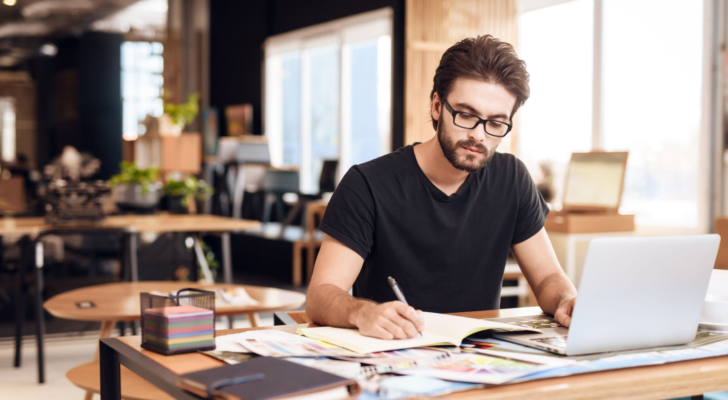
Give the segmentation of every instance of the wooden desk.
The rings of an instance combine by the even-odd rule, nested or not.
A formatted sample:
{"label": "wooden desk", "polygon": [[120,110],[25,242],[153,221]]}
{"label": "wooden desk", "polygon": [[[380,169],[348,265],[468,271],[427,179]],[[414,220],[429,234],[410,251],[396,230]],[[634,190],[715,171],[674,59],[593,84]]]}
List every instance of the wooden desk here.
{"label": "wooden desk", "polygon": [[[659,399],[698,395],[708,392],[728,390],[728,356],[600,372],[490,387],[447,395],[449,399],[500,399],[504,400],[527,399]],[[198,399],[173,385],[178,375],[221,366],[225,363],[200,354],[188,354],[176,356],[164,356],[141,349],[139,336],[102,340],[100,345],[101,387],[102,399],[119,399],[120,363],[135,373],[143,376],[158,388],[177,399]],[[537,307],[473,312],[454,314],[476,318],[496,318],[540,314],[541,310]],[[306,324],[268,328],[292,332]],[[218,331],[218,335],[237,333],[245,330]]]}
{"label": "wooden desk", "polygon": [[[217,302],[215,311],[217,316],[224,316],[296,309],[305,303],[305,295],[294,291],[265,287],[229,284],[209,284],[189,282],[159,281],[147,281],[145,282],[120,282],[84,287],[59,294],[48,299],[43,305],[46,310],[55,317],[66,319],[86,321],[99,321],[105,323],[109,321],[135,321],[140,320],[140,310],[139,293],[157,291],[166,293],[184,288],[218,288],[225,289],[243,287],[251,297],[260,303],[256,305],[229,305],[221,302]],[[76,302],[91,301],[97,306],[93,308],[78,308]]]}
{"label": "wooden desk", "polygon": [[182,215],[161,213],[153,215],[121,215],[109,216],[103,221],[96,223],[57,225],[50,225],[46,223],[44,218],[39,217],[19,218],[0,218],[0,236],[9,235],[35,235],[51,231],[79,229],[126,229],[132,232],[203,232],[239,231],[254,228],[260,225],[258,221],[243,220],[211,215]]}
{"label": "wooden desk", "polygon": [[[100,339],[109,338],[117,321],[135,321],[140,319],[140,293],[153,291],[168,292],[190,287],[199,288],[219,288],[223,289],[243,287],[251,297],[260,303],[256,305],[230,305],[217,302],[215,307],[216,315],[220,316],[246,314],[253,327],[260,326],[257,313],[296,309],[305,303],[305,295],[292,291],[263,287],[226,284],[200,284],[188,282],[177,282],[161,281],[159,282],[121,282],[85,287],[62,293],[51,298],[44,303],[44,308],[53,315],[60,318],[87,321],[101,321]],[[77,386],[88,391],[86,399],[90,399],[92,393],[98,393],[98,386],[94,387],[93,382],[98,382],[98,364],[94,362],[75,367],[67,372],[67,378]],[[146,399],[155,398],[144,395],[144,384],[141,390],[124,396],[125,398]],[[97,306],[93,308],[78,308],[76,302],[91,301]],[[133,377],[127,379],[132,380],[137,379]]]}
{"label": "wooden desk", "polygon": [[131,280],[135,281],[138,274],[135,253],[137,247],[135,234],[146,232],[190,232],[201,233],[218,232],[222,233],[223,258],[222,262],[225,283],[232,283],[232,272],[230,252],[230,241],[229,232],[234,232],[257,228],[261,224],[257,221],[245,220],[209,215],[178,215],[161,213],[153,215],[129,215],[109,216],[103,221],[96,223],[57,225],[46,224],[45,219],[40,217],[26,218],[6,218],[0,219],[0,236],[11,235],[22,235],[35,239],[40,235],[48,233],[90,233],[96,231],[112,231],[123,232],[129,235],[131,242],[127,250],[130,261]]}

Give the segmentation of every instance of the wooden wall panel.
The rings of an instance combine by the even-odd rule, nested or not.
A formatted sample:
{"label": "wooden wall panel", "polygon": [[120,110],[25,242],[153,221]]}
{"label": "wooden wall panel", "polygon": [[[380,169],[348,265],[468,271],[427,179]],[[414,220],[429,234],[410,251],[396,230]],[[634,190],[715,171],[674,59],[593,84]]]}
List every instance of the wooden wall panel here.
{"label": "wooden wall panel", "polygon": [[[434,73],[445,50],[462,39],[479,35],[490,34],[517,47],[517,16],[518,0],[407,0],[406,7],[405,92],[405,144],[427,141],[435,134],[430,121],[430,103],[429,96],[432,89]],[[515,136],[515,130],[510,136]]]}

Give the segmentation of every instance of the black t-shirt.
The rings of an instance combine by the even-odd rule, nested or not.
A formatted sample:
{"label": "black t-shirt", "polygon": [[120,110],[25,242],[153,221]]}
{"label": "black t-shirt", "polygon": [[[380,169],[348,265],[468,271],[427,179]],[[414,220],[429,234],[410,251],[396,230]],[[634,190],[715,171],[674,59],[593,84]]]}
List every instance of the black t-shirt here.
{"label": "black t-shirt", "polygon": [[331,198],[320,227],[322,231],[343,243],[364,258],[363,267],[354,285],[354,295],[381,303],[397,299],[386,279],[390,275],[398,282],[409,304],[417,309],[445,313],[499,308],[502,280],[506,261],[511,245],[524,241],[536,234],[544,225],[548,208],[532,180],[524,164],[513,155],[496,153],[483,170],[470,174],[457,193],[448,196],[434,185],[419,167],[411,145],[363,164],[353,166],[345,175]]}

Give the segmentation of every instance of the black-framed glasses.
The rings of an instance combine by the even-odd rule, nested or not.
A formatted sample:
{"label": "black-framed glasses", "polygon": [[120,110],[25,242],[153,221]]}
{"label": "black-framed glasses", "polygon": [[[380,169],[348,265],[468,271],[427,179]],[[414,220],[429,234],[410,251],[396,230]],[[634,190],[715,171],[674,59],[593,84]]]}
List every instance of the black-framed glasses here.
{"label": "black-framed glasses", "polygon": [[512,125],[498,120],[482,119],[475,115],[467,112],[455,111],[445,99],[443,99],[443,106],[449,111],[453,117],[453,123],[460,128],[469,129],[475,129],[478,125],[482,123],[485,131],[488,135],[500,138],[504,137],[512,130]]}

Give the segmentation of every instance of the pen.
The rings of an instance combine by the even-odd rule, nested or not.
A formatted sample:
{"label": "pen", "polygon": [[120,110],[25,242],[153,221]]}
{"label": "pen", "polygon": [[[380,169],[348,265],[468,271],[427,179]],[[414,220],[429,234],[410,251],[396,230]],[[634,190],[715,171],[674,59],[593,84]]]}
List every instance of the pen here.
{"label": "pen", "polygon": [[[399,286],[395,280],[390,276],[389,278],[388,276],[388,281],[398,300],[406,305],[408,305],[408,304]],[[422,331],[418,334],[422,337],[423,337]]]}

